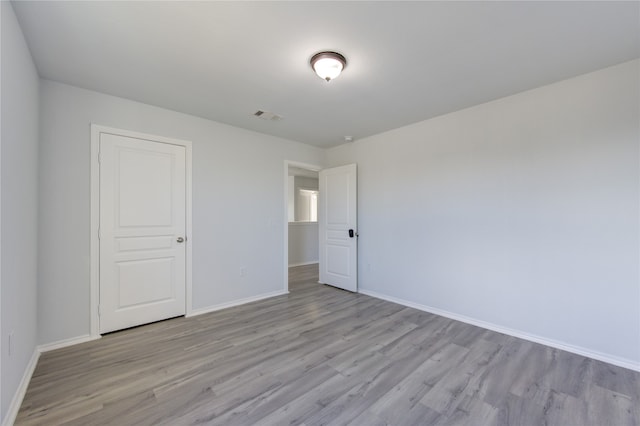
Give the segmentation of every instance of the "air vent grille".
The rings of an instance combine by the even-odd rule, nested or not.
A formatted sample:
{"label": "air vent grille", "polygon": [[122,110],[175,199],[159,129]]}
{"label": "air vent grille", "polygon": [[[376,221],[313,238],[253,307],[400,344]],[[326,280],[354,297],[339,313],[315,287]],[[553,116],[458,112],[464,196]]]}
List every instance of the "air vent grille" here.
{"label": "air vent grille", "polygon": [[253,115],[263,120],[270,121],[279,121],[283,119],[284,118],[280,115],[268,111],[258,110]]}

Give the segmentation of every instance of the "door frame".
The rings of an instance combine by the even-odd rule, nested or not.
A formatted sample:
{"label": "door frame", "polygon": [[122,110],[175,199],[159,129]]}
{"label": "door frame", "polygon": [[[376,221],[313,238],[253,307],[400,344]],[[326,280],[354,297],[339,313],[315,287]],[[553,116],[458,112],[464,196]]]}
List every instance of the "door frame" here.
{"label": "door frame", "polygon": [[289,184],[288,179],[289,166],[296,167],[318,172],[323,168],[322,166],[294,161],[286,160],[284,162],[284,208],[283,229],[284,233],[283,248],[284,252],[283,259],[284,269],[283,267],[284,279],[284,284],[283,289],[285,293],[289,293],[289,279],[288,277],[289,263],[288,254],[289,256],[288,237],[289,222],[288,219],[288,201],[289,203],[288,194],[289,196],[288,189]]}
{"label": "door frame", "polygon": [[90,191],[91,195],[90,252],[90,336],[99,339],[99,314],[100,256],[99,232],[100,216],[100,173],[99,150],[100,134],[105,133],[121,136],[147,140],[153,142],[177,145],[185,148],[185,184],[186,188],[185,211],[185,235],[186,239],[185,256],[185,316],[189,316],[193,311],[192,288],[192,142],[138,132],[99,125],[91,123],[91,168]]}

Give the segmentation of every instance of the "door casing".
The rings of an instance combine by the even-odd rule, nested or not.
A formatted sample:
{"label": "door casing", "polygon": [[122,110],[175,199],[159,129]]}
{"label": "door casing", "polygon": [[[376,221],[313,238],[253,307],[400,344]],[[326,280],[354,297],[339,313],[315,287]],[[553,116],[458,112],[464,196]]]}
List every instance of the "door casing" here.
{"label": "door casing", "polygon": [[193,309],[192,288],[192,145],[191,141],[180,140],[99,125],[91,123],[91,218],[90,269],[91,273],[90,282],[90,335],[95,338],[100,337],[99,328],[99,290],[100,252],[98,235],[100,219],[100,175],[99,148],[100,134],[104,133],[176,145],[185,147],[186,174],[185,179],[186,190],[185,223],[186,249],[185,270],[186,304],[185,308],[186,316],[190,315]]}

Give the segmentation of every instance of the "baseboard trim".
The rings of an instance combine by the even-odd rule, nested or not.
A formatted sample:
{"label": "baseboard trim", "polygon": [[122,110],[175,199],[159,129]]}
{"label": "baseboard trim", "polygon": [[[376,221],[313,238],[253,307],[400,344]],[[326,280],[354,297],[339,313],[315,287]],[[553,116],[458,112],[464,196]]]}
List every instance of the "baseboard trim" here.
{"label": "baseboard trim", "polygon": [[318,261],[308,261],[310,262],[306,262],[290,264],[289,263],[288,267],[294,267],[310,265],[314,264],[318,264],[320,262]]}
{"label": "baseboard trim", "polygon": [[11,426],[14,424],[25,395],[32,376],[36,367],[41,352],[35,347],[32,356],[24,372],[23,376],[11,402],[2,424],[4,426]]}
{"label": "baseboard trim", "polygon": [[37,348],[41,353],[63,348],[95,340],[99,339],[103,336],[99,335],[95,336],[89,335],[85,335],[62,340],[46,344],[40,345]]}
{"label": "baseboard trim", "polygon": [[1,426],[9,426],[13,425],[17,416],[27,390],[29,384],[36,367],[41,353],[74,345],[102,338],[99,336],[85,335],[37,346],[34,350],[20,383],[15,393]]}
{"label": "baseboard trim", "polygon": [[255,296],[250,297],[236,300],[215,305],[204,308],[193,309],[186,317],[191,317],[208,313],[224,309],[241,305],[261,300],[283,295],[290,293],[284,290],[279,290],[274,292],[266,293]]}
{"label": "baseboard trim", "polygon": [[469,324],[508,335],[562,350],[628,369],[640,372],[640,362],[635,362],[632,360],[621,358],[582,347],[573,345],[536,335],[468,317],[443,310],[397,298],[376,292],[360,288],[359,293],[416,309]]}

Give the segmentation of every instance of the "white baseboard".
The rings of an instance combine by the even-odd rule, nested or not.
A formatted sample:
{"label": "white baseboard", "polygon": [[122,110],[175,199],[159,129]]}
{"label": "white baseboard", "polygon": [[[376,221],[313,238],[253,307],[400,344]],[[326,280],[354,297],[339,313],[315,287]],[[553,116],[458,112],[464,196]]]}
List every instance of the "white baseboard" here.
{"label": "white baseboard", "polygon": [[640,362],[614,356],[578,346],[573,345],[521,331],[468,317],[425,305],[419,304],[372,291],[364,289],[358,289],[359,293],[434,314],[476,326],[508,335],[548,346],[587,357],[621,367],[640,372]]}
{"label": "white baseboard", "polygon": [[307,266],[306,265],[318,264],[320,262],[318,261],[308,261],[310,262],[306,262],[290,264],[289,263],[288,267]]}
{"label": "white baseboard", "polygon": [[[26,368],[18,388],[15,393],[5,417],[2,422],[2,426],[12,426],[14,423],[27,390],[30,381],[41,353],[50,351],[99,339],[103,336],[84,335],[41,345],[34,348],[33,354]],[[206,308],[196,309],[186,316],[190,317],[203,314],[248,303],[269,298],[288,294],[288,291],[282,290],[272,292],[211,306]]]}
{"label": "white baseboard", "polygon": [[85,335],[38,346],[35,348],[31,358],[26,368],[20,383],[15,393],[3,422],[1,426],[9,426],[13,425],[17,416],[25,395],[32,376],[35,369],[41,353],[74,345],[101,338],[100,334],[97,336]]}
{"label": "white baseboard", "polygon": [[23,376],[11,402],[1,426],[12,426],[14,423],[17,416],[32,376],[37,364],[40,354],[39,348],[34,348],[32,356],[24,372]]}
{"label": "white baseboard", "polygon": [[103,336],[99,335],[95,336],[89,335],[84,335],[76,337],[62,340],[46,344],[40,345],[37,348],[41,353],[63,348],[90,341],[99,339]]}
{"label": "white baseboard", "polygon": [[283,295],[288,293],[288,291],[282,290],[277,291],[263,294],[246,298],[236,300],[216,305],[211,306],[204,308],[193,309],[186,317],[191,317],[208,313],[224,309],[241,305],[252,302]]}

